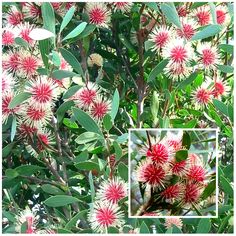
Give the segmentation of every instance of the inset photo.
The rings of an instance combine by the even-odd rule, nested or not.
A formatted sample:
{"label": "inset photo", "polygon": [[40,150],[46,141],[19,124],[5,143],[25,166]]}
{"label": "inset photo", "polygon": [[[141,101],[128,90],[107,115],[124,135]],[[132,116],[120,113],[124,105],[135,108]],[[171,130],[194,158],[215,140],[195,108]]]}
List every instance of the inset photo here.
{"label": "inset photo", "polygon": [[129,182],[130,186],[129,193],[129,217],[156,218],[179,216],[189,218],[216,218],[218,214],[218,199],[217,192],[218,183],[217,170],[218,166],[217,155],[217,129],[131,129],[129,132]]}

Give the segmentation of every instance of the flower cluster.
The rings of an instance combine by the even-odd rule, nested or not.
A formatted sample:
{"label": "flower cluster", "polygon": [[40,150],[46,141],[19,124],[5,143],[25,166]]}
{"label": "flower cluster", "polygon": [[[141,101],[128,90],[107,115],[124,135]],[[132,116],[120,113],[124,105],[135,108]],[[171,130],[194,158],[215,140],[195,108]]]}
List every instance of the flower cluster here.
{"label": "flower cluster", "polygon": [[105,180],[102,183],[96,194],[96,200],[92,206],[89,214],[88,219],[90,223],[93,230],[100,233],[105,233],[109,227],[115,227],[120,228],[124,223],[124,214],[121,210],[120,206],[118,205],[119,201],[127,196],[127,185],[121,178],[114,177],[113,179]]}
{"label": "flower cluster", "polygon": [[[160,199],[164,203],[174,204],[185,208],[200,207],[201,201],[201,195],[209,182],[209,170],[206,166],[199,155],[189,152],[187,153],[186,147],[182,145],[182,133],[176,134],[168,132],[165,138],[160,141],[155,141],[147,147],[141,149],[141,154],[146,157],[140,161],[136,169],[136,178],[138,182],[142,183],[143,187],[149,188],[153,189],[155,196]],[[157,213],[155,212],[144,212],[144,216],[150,213]],[[184,159],[181,157],[187,155]]]}

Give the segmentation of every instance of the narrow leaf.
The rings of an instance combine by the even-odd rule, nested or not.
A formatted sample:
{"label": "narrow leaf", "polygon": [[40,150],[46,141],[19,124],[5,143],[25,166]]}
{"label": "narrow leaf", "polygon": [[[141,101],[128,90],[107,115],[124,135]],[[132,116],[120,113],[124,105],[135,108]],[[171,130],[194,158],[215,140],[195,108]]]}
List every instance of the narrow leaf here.
{"label": "narrow leaf", "polygon": [[58,196],[54,196],[50,197],[44,201],[45,204],[50,207],[59,207],[68,205],[79,201],[80,200],[76,198],[71,196],[61,195],[56,195]]}
{"label": "narrow leaf", "polygon": [[73,5],[68,11],[64,17],[60,27],[60,31],[58,32],[62,32],[62,31],[68,24],[71,20],[73,16],[75,11],[75,7]]}
{"label": "narrow leaf", "polygon": [[119,97],[119,93],[117,89],[116,89],[114,94],[113,97],[112,102],[112,106],[110,114],[113,121],[114,121],[115,118],[117,114],[119,107],[119,102],[120,98]]}
{"label": "narrow leaf", "polygon": [[8,107],[9,109],[13,109],[17,106],[23,103],[23,102],[31,97],[31,93],[26,92],[22,92],[24,93],[21,93],[15,96],[9,104]]}
{"label": "narrow leaf", "polygon": [[82,33],[85,28],[87,24],[88,23],[84,22],[81,23],[73,30],[61,41],[64,41],[68,39],[73,38],[77,36],[81,33]]}

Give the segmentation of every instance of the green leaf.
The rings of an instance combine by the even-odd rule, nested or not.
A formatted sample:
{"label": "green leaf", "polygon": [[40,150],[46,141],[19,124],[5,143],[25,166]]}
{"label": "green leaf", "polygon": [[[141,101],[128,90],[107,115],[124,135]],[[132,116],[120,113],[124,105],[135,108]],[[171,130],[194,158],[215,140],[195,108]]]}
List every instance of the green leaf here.
{"label": "green leaf", "polygon": [[65,114],[74,104],[74,102],[70,100],[71,101],[67,101],[61,104],[57,110],[56,112],[58,124],[59,123],[63,120]]}
{"label": "green leaf", "polygon": [[233,54],[234,48],[234,46],[229,44],[221,44],[217,47],[219,47],[219,49],[221,49],[226,52],[230,54]]}
{"label": "green leaf", "polygon": [[149,8],[157,12],[159,12],[159,10],[156,2],[148,2],[146,3],[145,3]]}
{"label": "green leaf", "polygon": [[39,44],[40,53],[44,64],[45,68],[48,68],[49,64],[48,62],[48,58],[50,47],[50,43],[49,39],[44,39],[46,40],[41,40],[38,42]]}
{"label": "green leaf", "polygon": [[170,23],[172,23],[178,27],[179,28],[181,28],[181,25],[178,14],[175,7],[174,3],[164,3],[162,4],[161,5],[161,9],[164,14]]}
{"label": "green leaf", "polygon": [[175,225],[173,225],[172,229],[173,227],[173,232],[172,230],[173,233],[182,234],[183,233],[181,229]]}
{"label": "green leaf", "polygon": [[63,48],[60,48],[60,51],[63,57],[72,67],[76,72],[82,76],[84,76],[83,70],[79,62],[73,54],[67,50]]}
{"label": "green leaf", "polygon": [[229,182],[225,177],[221,176],[220,179],[220,184],[222,187],[225,193],[226,194],[230,196],[228,197],[233,197],[233,192],[234,192],[232,187],[230,183]]}
{"label": "green leaf", "polygon": [[216,188],[216,181],[214,180],[210,182],[206,187],[203,192],[201,196],[201,199],[204,200],[208,198],[213,192],[214,194],[214,192]]}
{"label": "green leaf", "polygon": [[228,106],[228,113],[227,111],[228,115],[229,119],[230,117],[231,122],[234,122],[234,110],[232,105],[230,103]]}
{"label": "green leaf", "polygon": [[184,131],[182,141],[182,146],[189,150],[189,149],[191,145],[191,138],[188,132]]}
{"label": "green leaf", "polygon": [[85,128],[88,131],[94,132],[101,135],[103,138],[103,135],[100,129],[95,121],[85,112],[78,108],[72,108],[73,113],[75,118],[81,126]]}
{"label": "green leaf", "polygon": [[149,229],[145,222],[143,220],[140,227],[140,234],[146,233],[150,233]]}
{"label": "green leaf", "polygon": [[96,133],[92,132],[87,132],[83,133],[76,138],[75,141],[78,144],[83,144],[94,141],[95,140],[103,140],[103,137]]}
{"label": "green leaf", "polygon": [[23,39],[24,38],[16,37],[14,40],[17,45],[18,43],[18,45],[26,48],[30,46],[29,45],[28,42]]}
{"label": "green leaf", "polygon": [[22,92],[24,93],[21,93],[15,96],[11,101],[8,106],[9,109],[13,109],[17,106],[23,103],[23,102],[31,97],[31,93],[26,92]]}
{"label": "green leaf", "polygon": [[220,25],[214,24],[216,25],[211,25],[207,26],[202,30],[196,33],[191,39],[191,41],[201,40],[206,38],[214,36],[221,32],[222,28],[222,26]]}
{"label": "green leaf", "polygon": [[50,207],[60,207],[68,205],[79,201],[80,200],[76,198],[71,196],[63,195],[56,195],[58,196],[54,196],[50,197],[44,201],[45,204]]}
{"label": "green leaf", "polygon": [[112,105],[110,114],[113,121],[114,121],[115,118],[117,114],[119,107],[119,102],[120,98],[119,97],[119,93],[117,89],[116,88],[114,95],[113,94]]}
{"label": "green leaf", "polygon": [[83,22],[81,23],[73,30],[65,37],[62,41],[72,38],[76,37],[80,34],[82,33],[85,28],[87,24],[86,22]]}
{"label": "green leaf", "polygon": [[120,177],[126,181],[128,181],[128,168],[124,163],[120,162],[118,166],[118,172]]}
{"label": "green leaf", "polygon": [[129,51],[134,52],[136,51],[134,47],[130,41],[122,34],[119,34],[119,38],[120,40],[123,44]]}
{"label": "green leaf", "polygon": [[188,155],[188,151],[186,150],[179,150],[178,152],[177,150],[175,157],[177,162],[179,162],[187,159]]}
{"label": "green leaf", "polygon": [[69,128],[72,129],[78,129],[78,126],[76,122],[72,122],[69,118],[64,118],[63,120],[63,124]]}
{"label": "green leaf", "polygon": [[155,67],[154,68],[150,73],[147,80],[148,83],[152,81],[161,73],[162,73],[163,70],[168,63],[168,59],[165,59],[163,60]]}
{"label": "green leaf", "polygon": [[228,65],[217,65],[217,68],[221,71],[225,73],[230,73],[230,74],[234,72],[234,68],[232,66]]}
{"label": "green leaf", "polygon": [[107,231],[108,233],[109,234],[113,234],[111,233],[115,234],[119,234],[120,233],[118,229],[114,227],[109,227]]}
{"label": "green leaf", "polygon": [[209,218],[204,218],[200,219],[200,220],[198,224],[196,233],[208,233],[210,231],[211,227],[211,223]]}
{"label": "green leaf", "polygon": [[75,6],[72,6],[67,12],[63,19],[62,24],[61,22],[60,31],[58,32],[62,32],[62,31],[68,24],[71,20],[73,16],[76,9]]}
{"label": "green leaf", "polygon": [[225,115],[228,116],[228,109],[227,105],[226,105],[222,102],[216,99],[213,99],[213,103],[217,110],[218,110]]}
{"label": "green leaf", "polygon": [[64,96],[63,94],[63,99],[67,99],[74,95],[82,86],[80,85],[75,85],[71,87],[65,92]]}
{"label": "green leaf", "polygon": [[94,170],[100,171],[100,168],[98,163],[91,161],[85,161],[83,162],[77,162],[79,163],[75,164],[76,168],[80,169],[81,170],[91,171]]}
{"label": "green leaf", "polygon": [[44,168],[36,165],[22,165],[14,169],[19,175],[30,176],[36,173],[37,172],[42,170],[46,168]]}
{"label": "green leaf", "polygon": [[7,177],[7,178],[12,179],[18,176],[19,175],[17,171],[13,169],[7,169],[5,173]]}
{"label": "green leaf", "polygon": [[115,148],[116,159],[119,160],[122,156],[122,150],[119,144],[115,141],[113,143],[114,150]]}
{"label": "green leaf", "polygon": [[103,119],[104,128],[108,131],[112,128],[113,124],[111,116],[108,114],[106,114]]}
{"label": "green leaf", "polygon": [[185,89],[187,85],[191,84],[196,78],[198,76],[198,72],[193,72],[187,79],[180,82],[177,88],[178,89]]}
{"label": "green leaf", "polygon": [[87,25],[83,32],[78,36],[78,39],[80,39],[84,38],[88,36],[96,29],[96,25],[92,24],[88,24],[90,25]]}
{"label": "green leaf", "polygon": [[216,8],[215,4],[211,2],[207,3],[209,4],[212,17],[213,23],[213,24],[217,24]]}
{"label": "green leaf", "polygon": [[94,202],[95,196],[95,190],[93,180],[93,176],[91,170],[89,173],[89,182],[91,193],[91,198],[92,202]]}
{"label": "green leaf", "polygon": [[52,53],[52,61],[55,66],[59,67],[61,65],[61,61],[59,55],[56,51],[53,50]]}
{"label": "green leaf", "polygon": [[124,143],[128,138],[129,134],[127,133],[126,133],[122,134],[122,135],[118,137],[116,141],[119,143]]}
{"label": "green leaf", "polygon": [[76,226],[78,220],[81,219],[85,219],[87,214],[88,210],[83,210],[78,213],[65,225],[65,229],[69,230]]}
{"label": "green leaf", "polygon": [[70,71],[62,70],[55,70],[54,72],[53,70],[52,77],[52,78],[60,80],[64,78],[72,77],[77,76],[79,76],[75,73]]}
{"label": "green leaf", "polygon": [[[56,25],[55,21],[55,17],[54,10],[52,6],[49,2],[44,2],[43,4],[42,2],[41,8],[42,16],[43,20],[44,28],[45,29],[51,32],[55,35],[56,34],[55,29],[55,25]],[[51,38],[51,39],[54,44],[55,46],[55,38]]]}
{"label": "green leaf", "polygon": [[65,194],[62,190],[55,186],[50,184],[45,184],[41,186],[42,190],[47,193],[53,195],[61,195]]}
{"label": "green leaf", "polygon": [[12,122],[11,130],[11,134],[10,138],[11,142],[13,141],[16,133],[16,129],[17,125],[16,121],[16,117],[14,115]]}
{"label": "green leaf", "polygon": [[12,151],[14,146],[16,143],[14,142],[12,142],[10,143],[2,149],[2,157],[4,158],[8,156],[11,152]]}

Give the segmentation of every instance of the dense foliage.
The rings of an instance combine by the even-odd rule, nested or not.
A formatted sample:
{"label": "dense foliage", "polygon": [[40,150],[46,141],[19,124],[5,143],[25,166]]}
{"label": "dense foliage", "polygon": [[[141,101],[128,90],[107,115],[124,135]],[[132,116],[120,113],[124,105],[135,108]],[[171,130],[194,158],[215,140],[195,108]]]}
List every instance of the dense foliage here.
{"label": "dense foliage", "polygon": [[[3,191],[3,233],[87,233],[98,232],[163,233],[167,232],[202,233],[233,233],[233,227],[233,96],[233,3],[63,3],[13,2],[3,3],[2,58],[2,89]],[[128,217],[128,128],[205,128],[219,128],[218,173],[219,173],[218,218],[165,219],[161,218],[136,219]],[[216,190],[210,183],[206,186],[207,198]],[[202,215],[201,211],[195,209],[198,215]],[[213,209],[205,209],[209,213]]]}

